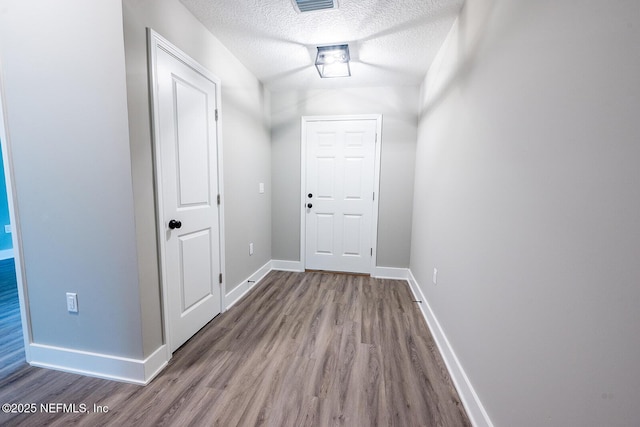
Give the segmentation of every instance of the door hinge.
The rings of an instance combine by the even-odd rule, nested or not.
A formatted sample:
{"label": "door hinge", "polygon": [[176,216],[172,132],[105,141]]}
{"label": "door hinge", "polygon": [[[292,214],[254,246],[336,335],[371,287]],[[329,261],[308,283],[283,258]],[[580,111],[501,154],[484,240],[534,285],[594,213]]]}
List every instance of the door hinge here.
{"label": "door hinge", "polygon": [[218,111],[218,109],[215,109],[215,121],[218,121],[219,116]]}
{"label": "door hinge", "polygon": [[221,202],[220,194],[218,194],[217,197],[217,205],[219,206]]}
{"label": "door hinge", "polygon": [[373,192],[373,199],[375,202],[375,192]]}
{"label": "door hinge", "polygon": [[373,250],[374,249],[370,248],[370,253],[371,257],[373,254]]}
{"label": "door hinge", "polygon": [[223,277],[221,272],[219,275],[219,283],[222,284],[222,279]]}

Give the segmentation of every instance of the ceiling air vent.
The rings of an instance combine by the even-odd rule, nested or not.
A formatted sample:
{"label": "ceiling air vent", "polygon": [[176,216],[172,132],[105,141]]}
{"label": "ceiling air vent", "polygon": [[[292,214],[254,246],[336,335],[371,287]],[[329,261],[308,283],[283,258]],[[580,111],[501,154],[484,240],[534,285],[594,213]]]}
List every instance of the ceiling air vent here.
{"label": "ceiling air vent", "polygon": [[310,12],[324,10],[336,9],[338,5],[337,4],[337,0],[292,0],[295,7],[297,11],[302,13],[306,12]]}

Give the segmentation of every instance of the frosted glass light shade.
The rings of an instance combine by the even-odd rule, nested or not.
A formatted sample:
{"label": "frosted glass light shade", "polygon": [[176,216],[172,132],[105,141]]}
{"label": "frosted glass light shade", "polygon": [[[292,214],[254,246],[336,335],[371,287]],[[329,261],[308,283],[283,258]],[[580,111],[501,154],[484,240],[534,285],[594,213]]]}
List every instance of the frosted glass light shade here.
{"label": "frosted glass light shade", "polygon": [[346,77],[351,76],[349,63],[350,59],[348,44],[343,45],[323,46],[316,47],[318,51],[315,64],[321,78]]}

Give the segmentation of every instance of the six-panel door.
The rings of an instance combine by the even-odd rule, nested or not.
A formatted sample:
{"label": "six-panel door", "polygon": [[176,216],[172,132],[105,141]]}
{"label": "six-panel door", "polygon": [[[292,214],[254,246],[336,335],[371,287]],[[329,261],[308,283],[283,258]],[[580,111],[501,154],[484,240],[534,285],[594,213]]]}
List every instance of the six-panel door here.
{"label": "six-panel door", "polygon": [[376,120],[337,120],[309,122],[306,128],[306,190],[305,194],[306,218],[306,231],[305,268],[310,269],[364,273],[369,273],[371,266],[375,149],[377,124]]}

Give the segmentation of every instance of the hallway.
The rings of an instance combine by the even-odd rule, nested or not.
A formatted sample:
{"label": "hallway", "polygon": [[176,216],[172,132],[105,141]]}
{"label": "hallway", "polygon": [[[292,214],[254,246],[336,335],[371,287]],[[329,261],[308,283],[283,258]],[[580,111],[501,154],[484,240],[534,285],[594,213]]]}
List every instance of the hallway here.
{"label": "hallway", "polygon": [[128,425],[321,426],[334,425],[357,426],[390,425],[433,426],[466,426],[470,424],[433,339],[405,282],[341,274],[319,273],[297,273],[273,271],[234,307],[214,319],[176,352],[168,367],[146,387],[30,367],[25,367],[0,383],[0,402],[44,403],[53,402],[86,406],[92,412],[95,404],[108,408],[108,413],[71,413],[0,414],[0,425]]}

